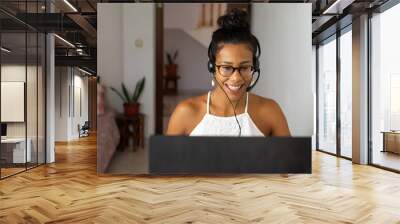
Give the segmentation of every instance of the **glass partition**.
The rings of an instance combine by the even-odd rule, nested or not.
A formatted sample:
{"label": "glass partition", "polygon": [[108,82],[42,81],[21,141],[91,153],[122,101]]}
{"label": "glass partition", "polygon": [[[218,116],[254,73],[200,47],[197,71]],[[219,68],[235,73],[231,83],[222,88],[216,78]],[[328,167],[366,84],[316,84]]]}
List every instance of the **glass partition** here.
{"label": "glass partition", "polygon": [[[4,178],[37,166],[37,165],[45,163],[45,62],[46,58],[45,45],[46,44],[45,35],[38,30],[16,19],[10,14],[0,12],[0,39],[1,51],[0,64],[1,68],[0,79],[1,98],[0,99],[1,142],[0,147],[0,178]],[[37,1],[31,2],[19,1],[17,8],[13,7],[19,13],[38,13],[43,12],[44,1]],[[15,2],[1,2],[0,7],[11,7],[15,6]]]}
{"label": "glass partition", "polygon": [[31,154],[30,141],[27,146],[27,140],[26,109],[26,93],[27,87],[26,83],[27,73],[27,63],[26,32],[19,32],[17,33],[1,33],[1,39],[2,53],[1,60],[1,119],[3,130],[1,142],[1,154],[2,168],[1,173],[3,178],[25,170],[26,168],[26,162],[31,162]]}

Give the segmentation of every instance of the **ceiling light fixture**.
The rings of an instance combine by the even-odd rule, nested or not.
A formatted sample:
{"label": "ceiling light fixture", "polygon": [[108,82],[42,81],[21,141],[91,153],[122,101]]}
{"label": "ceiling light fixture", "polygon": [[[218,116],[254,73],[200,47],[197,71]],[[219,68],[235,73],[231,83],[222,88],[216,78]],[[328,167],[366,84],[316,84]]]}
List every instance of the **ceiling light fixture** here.
{"label": "ceiling light fixture", "polygon": [[78,11],[68,0],[64,0],[64,1],[74,12],[78,12]]}
{"label": "ceiling light fixture", "polygon": [[337,0],[326,9],[324,11],[322,14],[339,14],[343,13],[343,9],[350,5],[355,0]]}
{"label": "ceiling light fixture", "polygon": [[79,70],[84,73],[90,76],[94,75],[93,74],[85,70],[78,67],[78,71]]}
{"label": "ceiling light fixture", "polygon": [[12,51],[4,47],[1,47],[1,51],[3,51],[7,53],[10,53]]}
{"label": "ceiling light fixture", "polygon": [[70,42],[60,36],[56,34],[53,35],[65,43],[73,48],[76,48],[75,45],[74,45]]}

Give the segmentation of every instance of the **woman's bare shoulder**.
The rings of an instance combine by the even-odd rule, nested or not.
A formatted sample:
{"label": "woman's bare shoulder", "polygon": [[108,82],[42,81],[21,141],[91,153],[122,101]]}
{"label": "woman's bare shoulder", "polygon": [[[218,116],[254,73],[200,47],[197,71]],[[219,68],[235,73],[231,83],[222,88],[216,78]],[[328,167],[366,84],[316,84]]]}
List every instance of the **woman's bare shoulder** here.
{"label": "woman's bare shoulder", "polygon": [[176,135],[189,134],[191,131],[200,120],[205,112],[205,105],[201,105],[206,103],[207,96],[201,95],[203,96],[198,96],[189,98],[184,100],[177,105],[175,109],[170,118],[167,131],[167,135]]}
{"label": "woman's bare shoulder", "polygon": [[204,111],[204,106],[207,100],[207,94],[204,95],[196,96],[188,98],[182,101],[176,106],[175,110],[177,113],[181,113],[186,115],[187,116],[192,116],[201,113],[203,109]]}
{"label": "woman's bare shoulder", "polygon": [[267,98],[253,94],[249,94],[249,99],[251,107],[251,111],[254,113],[256,120],[260,125],[264,131],[264,133],[269,133],[274,136],[290,136],[290,133],[285,115],[279,104],[273,99]]}
{"label": "woman's bare shoulder", "polygon": [[[279,108],[279,104],[274,100],[270,98],[263,97],[252,93],[249,93],[249,101],[255,106],[260,109],[265,110],[273,110]],[[264,110],[263,112],[265,112]]]}

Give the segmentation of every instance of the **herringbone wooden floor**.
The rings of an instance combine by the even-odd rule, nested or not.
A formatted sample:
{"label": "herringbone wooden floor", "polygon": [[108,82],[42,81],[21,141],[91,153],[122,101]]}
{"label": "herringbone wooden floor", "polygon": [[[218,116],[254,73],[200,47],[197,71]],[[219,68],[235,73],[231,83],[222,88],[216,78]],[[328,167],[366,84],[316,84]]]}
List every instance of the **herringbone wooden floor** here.
{"label": "herringbone wooden floor", "polygon": [[96,153],[95,138],[91,137],[80,141],[57,145],[56,156],[57,160],[55,164],[43,166],[4,180],[0,182],[0,223],[374,223],[400,223],[400,175],[368,166],[352,165],[351,162],[318,152],[313,153],[313,175],[290,175],[286,177],[279,175],[250,175],[163,177],[133,176],[98,176],[95,169]]}

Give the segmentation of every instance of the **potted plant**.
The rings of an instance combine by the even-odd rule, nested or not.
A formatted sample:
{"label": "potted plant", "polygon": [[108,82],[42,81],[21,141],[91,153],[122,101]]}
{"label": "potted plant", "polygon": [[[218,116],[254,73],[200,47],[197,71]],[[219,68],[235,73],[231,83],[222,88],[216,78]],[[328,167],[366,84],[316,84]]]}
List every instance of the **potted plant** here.
{"label": "potted plant", "polygon": [[138,114],[140,109],[140,104],[138,101],[144,89],[145,81],[145,77],[142,78],[142,79],[137,82],[134,90],[133,94],[130,94],[124,83],[121,83],[121,87],[122,91],[117,90],[113,87],[109,88],[113,91],[123,100],[124,104],[123,104],[125,116],[132,117]]}
{"label": "potted plant", "polygon": [[175,61],[177,57],[178,53],[178,51],[175,51],[173,55],[167,52],[167,56],[168,64],[164,67],[166,67],[166,75],[169,76],[177,76],[177,67],[178,67]]}

